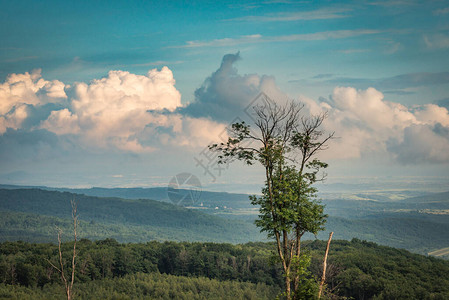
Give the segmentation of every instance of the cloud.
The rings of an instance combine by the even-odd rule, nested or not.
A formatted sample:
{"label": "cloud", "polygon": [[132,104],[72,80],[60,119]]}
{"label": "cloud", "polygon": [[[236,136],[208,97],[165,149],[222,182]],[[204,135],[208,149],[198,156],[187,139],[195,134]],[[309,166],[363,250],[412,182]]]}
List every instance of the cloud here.
{"label": "cloud", "polygon": [[344,49],[346,50],[341,50],[338,52],[345,54],[346,54],[363,53],[371,51],[370,49]]}
{"label": "cloud", "polygon": [[444,127],[438,124],[434,126],[426,125],[415,125],[405,128],[404,133],[403,140],[399,142],[394,140],[388,142],[388,147],[390,151],[396,155],[396,159],[401,163],[406,164],[433,163],[448,163],[449,161],[449,140],[449,127]]}
{"label": "cloud", "polygon": [[31,116],[32,112],[40,109],[48,104],[62,103],[67,97],[65,90],[65,85],[61,82],[57,80],[50,81],[42,79],[41,70],[35,70],[30,73],[18,74],[10,74],[6,79],[4,83],[0,84],[0,134],[4,133],[8,127],[15,129],[21,128],[22,124],[27,118]]}
{"label": "cloud", "polygon": [[177,48],[187,48],[210,47],[225,47],[239,45],[244,44],[259,43],[264,41],[262,35],[258,34],[250,35],[243,36],[239,38],[230,38],[216,39],[209,41],[187,41],[185,45],[177,46]]}
{"label": "cloud", "polygon": [[[445,156],[439,154],[439,150],[431,150],[432,144],[427,147],[416,148],[414,152],[416,156],[419,149],[429,151],[423,154],[421,159],[409,154],[404,147],[412,142],[411,137],[411,132],[418,134],[427,134],[427,138],[436,142],[435,149],[440,149],[444,146],[445,137],[437,132],[447,132],[449,128],[449,114],[446,108],[433,104],[419,105],[411,107],[407,107],[401,104],[385,100],[384,94],[375,88],[370,88],[358,90],[351,87],[336,87],[329,99],[322,99],[319,103],[305,97],[299,99],[306,103],[305,114],[316,114],[326,110],[330,115],[325,124],[327,131],[331,132],[335,131],[340,138],[333,140],[332,151],[325,154],[330,159],[361,159],[381,156],[388,160],[395,160],[402,164],[438,163],[445,162]],[[195,101],[185,107],[179,108],[177,112],[194,117],[206,117],[210,119],[229,123],[245,109],[259,92],[264,91],[272,98],[278,100],[288,98],[285,94],[280,91],[272,77],[253,74],[240,75],[235,67],[236,62],[240,59],[239,53],[225,55],[218,70],[211,75],[195,93]],[[401,88],[419,85],[444,84],[446,80],[446,73],[416,73],[396,76],[377,81],[386,87],[397,86]],[[316,79],[329,78],[333,79],[334,74],[320,74]]]}
{"label": "cloud", "polygon": [[189,149],[203,148],[212,142],[219,140],[219,136],[225,131],[225,125],[215,121],[205,118],[198,117],[194,118],[178,113],[165,114],[155,115],[153,121],[147,125],[142,131],[136,134],[136,138],[143,147],[149,146],[161,149],[172,149],[175,147],[186,150]]}
{"label": "cloud", "polygon": [[32,133],[37,137],[52,137],[53,145],[55,138],[66,146],[71,144],[89,151],[113,151],[139,153],[165,149],[169,147],[202,147],[217,138],[224,129],[224,125],[206,118],[186,116],[174,111],[181,107],[181,95],[176,88],[173,74],[169,68],[164,67],[160,70],[152,69],[145,75],[138,75],[123,71],[110,71],[106,77],[93,80],[89,83],[75,83],[72,87],[66,86],[61,81],[48,81],[41,78],[40,70],[30,73],[10,75],[1,86],[2,113],[0,115],[0,137],[2,134],[6,144],[20,135],[29,138]]}
{"label": "cloud", "polygon": [[[71,151],[97,153],[126,153],[135,154],[152,152],[165,153],[174,149],[198,149],[223,137],[226,125],[237,117],[244,119],[246,109],[261,91],[282,104],[288,97],[278,87],[273,77],[254,74],[239,74],[235,64],[240,60],[240,53],[225,55],[218,69],[210,75],[196,91],[194,101],[186,105],[181,105],[181,96],[175,85],[173,74],[169,68],[153,69],[143,76],[124,71],[111,71],[103,78],[86,83],[76,83],[70,87],[57,80],[51,81],[43,79],[39,71],[21,74],[11,74],[1,86],[0,149],[2,160],[10,158],[17,152],[22,157],[46,157]],[[406,164],[431,163],[449,163],[446,152],[449,136],[449,112],[441,103],[408,107],[386,100],[383,93],[375,88],[359,89],[339,86],[335,88],[329,99],[321,98],[319,102],[303,97],[299,99],[306,104],[305,113],[312,114],[327,111],[329,116],[325,123],[326,131],[335,131],[338,138],[332,142],[332,150],[323,154],[332,159],[363,159],[373,156],[379,156]],[[385,86],[407,87],[419,85],[444,84],[449,80],[449,75],[445,72],[407,74],[377,81]],[[336,78],[334,74],[321,74],[314,78],[332,81]]]}
{"label": "cloud", "polygon": [[182,64],[184,61],[179,60],[177,61],[165,61],[162,60],[158,61],[144,63],[134,64],[132,66],[140,67],[157,66],[162,66],[178,64]]}
{"label": "cloud", "polygon": [[345,18],[350,16],[347,13],[352,11],[352,9],[338,8],[323,8],[315,10],[309,11],[287,12],[274,13],[272,14],[261,16],[248,16],[240,18],[232,19],[229,21],[239,21],[262,22],[284,22],[304,20],[319,20],[328,19]]}
{"label": "cloud", "polygon": [[438,9],[433,12],[435,16],[436,15],[444,15],[449,13],[449,7],[444,8]]}
{"label": "cloud", "polygon": [[418,122],[434,126],[434,125],[439,124],[449,128],[449,118],[448,109],[444,107],[439,106],[435,104],[427,104],[423,105],[417,106],[412,110]]}
{"label": "cloud", "polygon": [[35,162],[40,159],[50,158],[54,158],[61,154],[61,149],[58,143],[58,137],[54,134],[45,130],[25,130],[8,128],[4,133],[0,135],[0,157],[3,169],[3,170],[7,170],[10,165],[16,166],[17,162],[23,167]]}
{"label": "cloud", "polygon": [[386,90],[382,92],[385,94],[389,94],[400,95],[404,96],[405,95],[412,95],[416,93],[416,92],[404,90]]}
{"label": "cloud", "polygon": [[399,51],[402,47],[401,43],[393,41],[388,41],[385,43],[385,47],[386,49],[384,51],[385,54],[393,54]]}
{"label": "cloud", "polygon": [[428,72],[421,72],[419,73],[414,73],[404,74],[400,75],[379,80],[377,83],[380,87],[388,89],[400,89],[412,87],[423,86],[435,85],[442,84],[449,84],[449,72],[438,72],[434,73]]}
{"label": "cloud", "polygon": [[28,114],[28,107],[27,105],[23,103],[19,103],[19,104],[13,106],[13,108],[7,113],[2,116],[0,116],[0,133],[2,133],[6,132],[7,128],[17,129],[21,127],[21,123],[27,118]]}
{"label": "cloud", "polygon": [[247,44],[261,43],[282,42],[311,41],[335,39],[340,39],[349,38],[362,35],[368,35],[380,33],[378,30],[356,29],[358,30],[341,30],[318,32],[314,33],[298,34],[275,36],[263,36],[259,34],[249,35],[236,38],[230,38],[216,39],[209,41],[187,41],[185,45],[177,46],[175,48],[187,48],[210,47],[226,47]]}
{"label": "cloud", "polygon": [[181,105],[181,96],[174,86],[175,82],[172,72],[166,66],[159,71],[155,69],[151,70],[145,75],[138,75],[123,71],[110,71],[107,77],[94,80],[90,83],[76,83],[73,88],[73,97],[68,108],[52,112],[48,119],[43,122],[41,127],[57,134],[81,134],[83,142],[105,148],[109,147],[138,152],[152,149],[143,147],[135,137],[135,134],[145,129],[146,125],[153,122],[158,122],[158,118],[153,116],[149,110],[164,110],[172,111]]}
{"label": "cloud", "polygon": [[322,84],[337,86],[354,86],[358,88],[365,88],[372,87],[381,90],[385,93],[406,94],[410,94],[414,92],[413,89],[419,87],[449,84],[449,72],[420,72],[418,73],[412,73],[402,74],[395,76],[383,78],[357,78],[336,76],[328,77],[314,77],[313,80],[301,79],[288,81],[291,83],[298,83],[310,85],[324,85]]}
{"label": "cloud", "polygon": [[425,35],[424,37],[424,41],[428,48],[433,49],[444,49],[449,48],[449,36],[445,34],[435,34],[431,35]]}
{"label": "cloud", "polygon": [[17,105],[23,104],[40,105],[55,102],[59,102],[61,98],[67,98],[64,89],[64,84],[58,80],[48,81],[41,78],[41,70],[39,69],[29,73],[27,72],[23,74],[10,74],[4,83],[0,84],[0,115],[3,115],[7,113]]}
{"label": "cloud", "polygon": [[398,6],[408,6],[416,4],[413,2],[415,1],[406,0],[402,1],[398,0],[400,1],[384,1],[370,2],[366,3],[369,5],[376,6],[383,6],[387,7]]}
{"label": "cloud", "polygon": [[287,97],[278,88],[273,77],[269,76],[260,76],[256,74],[250,74],[240,75],[234,65],[240,58],[239,52],[235,54],[229,54],[225,55],[219,68],[209,77],[204,82],[201,87],[195,91],[195,100],[185,107],[179,109],[179,112],[194,117],[204,117],[228,123],[243,113],[245,109],[261,91],[276,99],[281,99]]}
{"label": "cloud", "polygon": [[334,74],[319,74],[314,76],[313,75],[313,79],[318,79],[331,78],[335,76]]}
{"label": "cloud", "polygon": [[25,56],[23,57],[18,57],[10,59],[5,60],[2,62],[11,63],[20,62],[22,61],[33,60],[38,58],[38,56]]}
{"label": "cloud", "polygon": [[332,152],[327,153],[328,158],[337,159],[364,158],[372,156],[380,156],[398,161],[403,164],[438,163],[449,163],[449,157],[446,153],[449,146],[449,111],[445,108],[434,104],[421,105],[408,108],[398,103],[386,101],[383,94],[374,88],[369,88],[365,90],[359,90],[349,87],[336,87],[329,99],[323,99],[319,104],[307,98],[303,99],[311,113],[315,114],[324,111],[328,111],[329,117],[326,121],[325,125],[328,131],[335,131],[339,138],[332,141]]}
{"label": "cloud", "polygon": [[47,130],[55,133],[58,135],[71,134],[75,134],[80,132],[80,128],[78,122],[78,116],[72,114],[66,107],[65,109],[54,111],[52,111],[49,117],[42,123],[41,128],[47,129]]}

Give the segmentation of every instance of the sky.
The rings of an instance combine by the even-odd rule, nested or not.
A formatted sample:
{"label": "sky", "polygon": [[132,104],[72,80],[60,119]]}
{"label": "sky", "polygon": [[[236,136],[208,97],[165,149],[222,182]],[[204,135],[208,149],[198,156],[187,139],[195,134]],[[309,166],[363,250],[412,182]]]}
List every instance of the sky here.
{"label": "sky", "polygon": [[449,1],[114,1],[0,1],[0,183],[62,187],[139,187],[166,186],[172,177],[180,173],[195,174],[206,189],[234,192],[257,192],[263,183],[263,173],[259,167],[247,167],[237,162],[226,166],[216,166],[213,155],[207,151],[207,145],[226,139],[226,127],[235,120],[248,120],[247,109],[262,91],[275,101],[286,99],[304,102],[306,114],[329,113],[323,128],[336,136],[322,156],[329,165],[327,182],[356,182],[369,180],[402,181],[438,182],[440,188],[449,190]]}

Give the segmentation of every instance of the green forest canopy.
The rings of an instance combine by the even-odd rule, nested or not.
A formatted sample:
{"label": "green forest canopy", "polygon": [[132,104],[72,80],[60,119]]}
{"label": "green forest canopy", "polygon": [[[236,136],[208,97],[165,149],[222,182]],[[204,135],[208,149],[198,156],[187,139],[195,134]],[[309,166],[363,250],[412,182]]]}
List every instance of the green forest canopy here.
{"label": "green forest canopy", "polygon": [[[166,296],[157,294],[156,290],[164,290],[163,286],[181,285],[180,291],[195,294],[198,299],[219,298],[223,293],[231,295],[237,291],[251,299],[274,298],[281,289],[280,265],[268,263],[274,248],[272,243],[250,243],[237,245],[209,243],[150,242],[142,244],[121,244],[111,239],[93,242],[83,239],[78,244],[79,253],[75,284],[75,288],[82,299],[96,299],[98,291],[103,291],[109,295],[131,295],[135,298],[152,296],[157,299],[166,299]],[[407,251],[377,245],[372,243],[355,239],[351,241],[333,241],[329,255],[328,289],[340,296],[351,297],[358,299],[430,299],[449,299],[449,262],[443,260],[411,253]],[[57,262],[57,244],[33,244],[21,242],[0,242],[0,296],[22,299],[20,295],[33,295],[34,299],[45,298],[53,293],[64,295],[58,274],[45,259]],[[312,257],[311,271],[315,279],[320,275],[321,263],[326,242],[317,240],[312,242],[306,242],[305,247]],[[63,243],[63,250],[68,262],[72,243]],[[197,290],[198,295],[189,288],[194,285],[202,287]]]}

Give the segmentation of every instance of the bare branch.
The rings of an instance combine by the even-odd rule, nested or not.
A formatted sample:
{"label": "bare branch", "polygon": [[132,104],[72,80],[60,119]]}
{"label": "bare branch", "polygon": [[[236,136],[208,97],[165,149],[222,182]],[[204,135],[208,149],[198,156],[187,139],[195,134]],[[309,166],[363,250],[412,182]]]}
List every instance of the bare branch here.
{"label": "bare branch", "polygon": [[61,277],[63,281],[66,288],[67,288],[67,281],[65,277],[64,270],[64,266],[62,256],[61,244],[62,246],[61,237],[62,231],[63,230],[59,229],[58,234],[58,247],[59,257],[60,269]]}
{"label": "bare branch", "polygon": [[76,254],[77,234],[77,225],[78,221],[77,210],[77,205],[74,199],[71,200],[72,214],[73,223],[74,239],[73,251],[72,260],[72,272],[71,279],[70,290],[72,290],[74,282],[75,274],[75,259],[77,255]]}
{"label": "bare branch", "polygon": [[54,269],[61,273],[61,270],[48,259],[45,259]]}

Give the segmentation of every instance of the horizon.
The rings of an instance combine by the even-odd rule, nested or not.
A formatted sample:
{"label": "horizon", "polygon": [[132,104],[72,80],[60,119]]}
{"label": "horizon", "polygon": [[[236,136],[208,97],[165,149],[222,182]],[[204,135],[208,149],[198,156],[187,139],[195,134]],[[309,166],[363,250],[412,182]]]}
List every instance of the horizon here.
{"label": "horizon", "polygon": [[[366,193],[375,194],[387,192],[397,193],[406,192],[416,192],[423,195],[427,194],[444,193],[449,192],[449,177],[431,177],[406,176],[396,177],[386,176],[384,177],[364,177],[366,178],[355,177],[343,178],[346,180],[335,180],[316,183],[319,197],[335,194],[348,195],[359,193]],[[155,185],[95,186],[89,185],[57,186],[24,184],[7,184],[0,181],[0,189],[3,186],[10,186],[20,188],[35,188],[64,189],[72,190],[83,189],[150,189],[154,188],[159,189],[168,189],[172,188],[177,189],[198,189],[204,192],[210,192],[253,195],[251,194],[261,195],[261,185],[255,184],[251,186],[247,185],[242,186],[238,184],[232,185],[203,185],[199,181],[199,186],[186,183],[178,186],[173,186],[169,182]]]}

